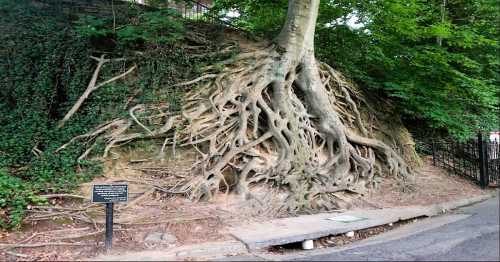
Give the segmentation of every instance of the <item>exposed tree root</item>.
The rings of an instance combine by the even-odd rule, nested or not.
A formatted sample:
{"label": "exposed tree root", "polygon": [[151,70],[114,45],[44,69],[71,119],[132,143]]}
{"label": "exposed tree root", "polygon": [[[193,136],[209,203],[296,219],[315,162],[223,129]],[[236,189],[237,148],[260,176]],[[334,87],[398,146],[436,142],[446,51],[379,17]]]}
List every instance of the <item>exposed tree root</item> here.
{"label": "exposed tree root", "polygon": [[261,181],[287,190],[289,196],[283,205],[290,211],[318,209],[335,209],[334,192],[347,191],[362,193],[372,185],[374,176],[385,173],[404,178],[410,174],[410,170],[402,157],[388,145],[374,137],[374,127],[377,123],[373,113],[361,114],[359,107],[369,108],[362,98],[359,90],[342,78],[341,74],[325,64],[317,62],[313,56],[306,56],[297,64],[289,63],[289,57],[273,45],[266,49],[238,55],[234,59],[224,62],[226,66],[220,73],[208,66],[205,74],[193,80],[175,85],[192,87],[186,94],[181,113],[169,113],[168,105],[135,105],[129,111],[130,119],[117,119],[97,127],[94,131],[74,138],[59,150],[78,140],[86,140],[90,146],[82,158],[88,155],[97,137],[103,138],[106,144],[103,154],[105,158],[112,148],[137,139],[162,138],[161,156],[166,146],[194,147],[199,154],[199,158],[193,166],[189,176],[177,177],[178,182],[166,191],[174,193],[182,193],[193,199],[210,199],[219,191],[226,193],[232,190],[247,197],[252,197],[249,187]]}

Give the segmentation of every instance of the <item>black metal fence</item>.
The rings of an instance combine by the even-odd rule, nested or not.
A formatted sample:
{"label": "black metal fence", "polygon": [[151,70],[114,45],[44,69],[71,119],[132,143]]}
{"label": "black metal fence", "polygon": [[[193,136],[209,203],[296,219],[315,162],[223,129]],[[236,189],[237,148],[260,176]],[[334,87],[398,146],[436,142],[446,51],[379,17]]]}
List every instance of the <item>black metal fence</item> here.
{"label": "black metal fence", "polygon": [[182,2],[178,3],[175,7],[182,15],[183,18],[193,21],[207,22],[208,23],[217,24],[237,30],[247,34],[250,32],[245,31],[229,22],[222,19],[216,14],[211,11],[211,7],[208,6],[195,0],[183,0]]}
{"label": "black metal fence", "polygon": [[183,17],[190,20],[198,21],[202,21],[210,23],[217,23],[219,22],[216,16],[213,15],[210,11],[210,7],[207,6],[197,1],[191,0],[184,0],[175,7],[179,11],[180,11]]}
{"label": "black metal fence", "polygon": [[429,145],[424,145],[419,148],[421,152],[432,154],[434,165],[443,167],[456,174],[464,176],[478,182],[483,188],[489,186],[498,186],[500,181],[500,145],[499,141],[491,141],[487,139],[483,139],[482,135],[478,135],[477,139],[472,140],[465,142],[452,141],[442,142],[433,142]]}
{"label": "black metal fence", "polygon": [[489,177],[489,184],[492,185],[499,186],[500,184],[500,141],[497,140],[492,142],[488,143],[487,150],[487,158],[488,156],[487,165],[487,170]]}

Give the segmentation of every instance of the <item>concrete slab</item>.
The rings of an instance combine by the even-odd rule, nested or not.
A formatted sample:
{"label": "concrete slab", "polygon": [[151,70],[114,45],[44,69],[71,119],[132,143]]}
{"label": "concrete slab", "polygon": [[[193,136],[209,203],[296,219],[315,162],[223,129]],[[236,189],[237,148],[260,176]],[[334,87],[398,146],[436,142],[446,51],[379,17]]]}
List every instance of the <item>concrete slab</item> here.
{"label": "concrete slab", "polygon": [[248,253],[246,247],[241,243],[237,241],[221,241],[219,242],[209,242],[163,249],[134,252],[115,253],[105,254],[89,259],[89,261],[170,261],[189,260],[193,258],[197,258],[197,260],[207,261],[209,259],[215,259],[224,257],[230,255],[244,255]]}
{"label": "concrete slab", "polygon": [[[253,224],[237,227],[230,229],[230,233],[236,238],[244,243],[249,250],[255,250],[260,248],[297,242],[309,239],[315,239],[330,235],[335,235],[399,221],[421,216],[432,216],[434,212],[427,207],[417,206],[413,207],[350,211],[340,214],[330,213],[326,213],[296,217],[271,220],[265,223]],[[360,217],[366,219],[347,223],[339,221],[328,220],[339,215],[346,216]]]}
{"label": "concrete slab", "polygon": [[[468,205],[486,200],[497,195],[497,191],[492,193],[478,196],[429,206],[415,206],[370,210],[356,210],[345,212],[341,214],[326,213],[320,214],[272,220],[264,223],[253,224],[232,228],[229,232],[236,238],[245,244],[249,250],[255,250],[266,247],[291,243],[298,242],[309,239],[315,239],[326,236],[340,234],[344,233],[396,222],[422,216],[433,216],[444,213],[448,210]],[[348,223],[328,220],[337,215],[362,217],[367,219]]]}
{"label": "concrete slab", "polygon": [[401,239],[420,233],[428,231],[469,218],[472,215],[461,214],[453,215],[437,216],[437,217],[419,220],[415,223],[408,224],[385,233],[344,246],[323,248],[312,250],[292,252],[283,254],[266,252],[262,250],[258,252],[254,252],[253,255],[262,259],[272,261],[290,261],[307,259],[308,257],[326,255],[339,252],[345,252],[345,251],[384,243]]}

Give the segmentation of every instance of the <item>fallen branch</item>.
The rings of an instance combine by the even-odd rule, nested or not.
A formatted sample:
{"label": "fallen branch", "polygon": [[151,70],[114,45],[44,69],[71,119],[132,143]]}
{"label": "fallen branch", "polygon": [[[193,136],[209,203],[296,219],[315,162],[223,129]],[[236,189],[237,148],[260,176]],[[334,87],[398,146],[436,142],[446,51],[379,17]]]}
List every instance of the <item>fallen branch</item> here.
{"label": "fallen branch", "polygon": [[[51,210],[68,211],[83,211],[87,209],[88,209],[88,207],[78,208],[70,208],[54,206],[32,206],[31,209],[31,211],[38,211],[34,209],[44,209]],[[29,209],[28,211],[30,211]]]}
{"label": "fallen branch", "polygon": [[[65,240],[81,238],[85,237],[89,237],[99,235],[105,232],[103,231],[105,230],[99,230],[99,231],[87,233],[84,234],[74,235],[65,236],[56,238],[56,240]],[[117,231],[116,229],[115,231]]]}
{"label": "fallen branch", "polygon": [[88,227],[83,227],[81,228],[73,228],[57,230],[53,230],[40,232],[36,233],[38,234],[43,235],[52,234],[50,235],[61,233],[65,233],[69,231],[69,232],[78,231],[83,231],[91,229]]}
{"label": "fallen branch", "polygon": [[[202,217],[180,218],[175,218],[171,219],[154,221],[142,222],[116,222],[116,224],[125,225],[143,225],[160,224],[173,223],[192,222],[192,221],[208,219],[216,217],[217,216],[204,216]],[[104,223],[105,222],[101,223],[104,224]]]}
{"label": "fallen branch", "polygon": [[53,246],[87,246],[92,244],[90,243],[77,243],[57,242],[48,242],[46,243],[40,243],[20,244],[0,244],[0,248],[32,248],[36,247]]}
{"label": "fallen branch", "polygon": [[[25,239],[18,242],[17,244],[20,244],[25,243],[31,240],[40,234],[38,233],[33,233],[30,237],[26,238]],[[8,252],[3,250],[5,249],[10,249],[7,247],[0,247],[0,251],[1,251]]]}
{"label": "fallen branch", "polygon": [[[106,231],[103,229],[97,231],[83,234],[77,235],[73,235],[61,237],[56,238],[56,240],[67,240],[80,238],[96,236],[104,233]],[[115,232],[127,231],[127,229],[114,229]]]}
{"label": "fallen branch", "polygon": [[58,126],[60,128],[64,126],[65,122],[67,122],[72,115],[78,110],[83,103],[89,96],[92,92],[105,85],[112,82],[117,80],[125,76],[134,70],[137,66],[135,65],[125,72],[119,75],[98,84],[96,84],[99,73],[102,66],[107,62],[114,61],[112,60],[103,58],[105,57],[102,54],[100,58],[90,57],[98,61],[98,64],[88,85],[87,88],[82,95],[60,122]]}
{"label": "fallen branch", "polygon": [[105,64],[107,62],[114,62],[125,61],[128,59],[124,58],[119,58],[107,59],[103,59],[102,56],[100,57],[91,56],[89,57],[97,61],[98,62],[102,60],[104,60]]}
{"label": "fallen branch", "polygon": [[129,163],[133,164],[134,163],[140,163],[153,161],[151,159],[147,158],[145,159],[133,159],[129,160]]}
{"label": "fallen branch", "polygon": [[86,197],[78,195],[70,194],[48,194],[44,195],[40,195],[39,197],[50,198],[56,198],[61,197],[74,198],[83,199],[87,199]]}
{"label": "fallen branch", "polygon": [[11,251],[5,251],[5,253],[10,255],[18,257],[27,258],[30,256],[25,254],[24,254]]}

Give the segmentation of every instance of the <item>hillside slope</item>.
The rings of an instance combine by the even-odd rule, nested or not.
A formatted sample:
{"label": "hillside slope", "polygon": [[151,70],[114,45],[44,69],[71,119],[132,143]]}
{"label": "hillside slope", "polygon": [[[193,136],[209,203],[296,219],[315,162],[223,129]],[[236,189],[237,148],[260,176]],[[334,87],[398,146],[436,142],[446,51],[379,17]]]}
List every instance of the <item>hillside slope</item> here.
{"label": "hillside slope", "polygon": [[[104,173],[112,170],[121,152],[125,161],[145,162],[140,168],[147,173],[159,166],[182,177],[182,171],[173,155],[165,152],[175,152],[175,147],[166,149],[163,137],[147,140],[140,139],[117,148],[106,148],[106,137],[91,135],[96,141],[83,140],[70,144],[61,150],[61,146],[79,135],[92,133],[107,123],[129,116],[132,108],[138,118],[146,118],[149,109],[137,105],[154,105],[158,115],[180,110],[186,91],[193,91],[196,87],[176,86],[174,84],[196,78],[203,69],[210,66],[217,71],[225,67],[221,62],[233,57],[241,50],[256,50],[266,43],[247,40],[236,32],[229,32],[217,26],[200,23],[189,23],[183,20],[172,10],[145,10],[141,7],[116,1],[114,6],[98,1],[13,1],[1,0],[0,5],[0,39],[4,44],[0,50],[0,79],[6,79],[0,83],[0,120],[3,124],[0,132],[0,164],[0,217],[2,227],[16,226],[20,224],[25,209],[28,205],[46,202],[39,194],[72,192],[80,183],[90,181],[93,177],[103,174],[102,163],[107,163]],[[374,123],[373,135],[401,153],[409,163],[418,164],[412,140],[390,103],[366,97],[367,108],[372,108],[377,120],[369,119],[368,109],[362,110],[362,117]],[[98,63],[91,56],[118,59],[104,64],[98,74],[98,83],[136,68],[123,77],[92,92],[72,117],[60,128],[60,121],[74,105],[87,88]],[[177,152],[186,163],[196,162],[195,148],[177,148]],[[157,181],[164,186],[173,186],[164,175],[157,176]],[[107,158],[102,158],[103,152],[108,152]],[[192,157],[182,157],[183,152]]]}

